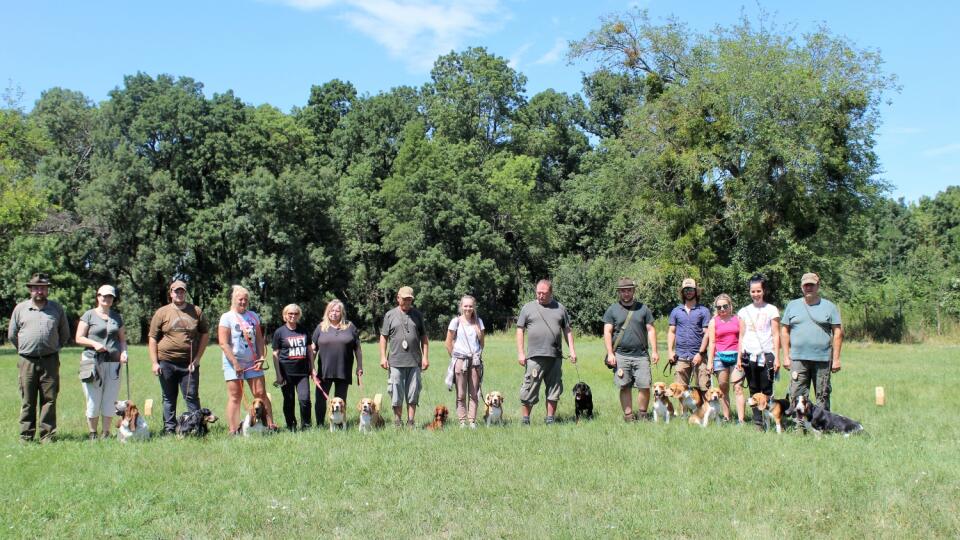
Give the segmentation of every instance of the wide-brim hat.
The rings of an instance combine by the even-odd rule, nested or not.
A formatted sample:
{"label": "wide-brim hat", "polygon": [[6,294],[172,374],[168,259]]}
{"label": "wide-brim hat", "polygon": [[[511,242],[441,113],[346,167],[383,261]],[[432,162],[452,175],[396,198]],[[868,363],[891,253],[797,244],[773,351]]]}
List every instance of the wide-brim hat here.
{"label": "wide-brim hat", "polygon": [[49,274],[43,273],[36,273],[32,275],[31,280],[24,284],[29,287],[34,286],[44,286],[48,287],[51,286],[51,282]]}
{"label": "wide-brim hat", "polygon": [[617,290],[624,289],[635,289],[637,286],[634,280],[624,277],[618,280],[616,288]]}

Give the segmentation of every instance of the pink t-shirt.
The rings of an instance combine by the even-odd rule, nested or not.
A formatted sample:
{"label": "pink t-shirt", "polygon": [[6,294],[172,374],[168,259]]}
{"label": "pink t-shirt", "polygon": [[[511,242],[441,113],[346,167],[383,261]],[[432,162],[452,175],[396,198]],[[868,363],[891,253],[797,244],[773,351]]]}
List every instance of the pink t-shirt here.
{"label": "pink t-shirt", "polygon": [[728,321],[724,322],[719,316],[714,316],[714,323],[716,342],[716,352],[734,352],[738,351],[739,339],[739,318],[736,316],[731,317]]}

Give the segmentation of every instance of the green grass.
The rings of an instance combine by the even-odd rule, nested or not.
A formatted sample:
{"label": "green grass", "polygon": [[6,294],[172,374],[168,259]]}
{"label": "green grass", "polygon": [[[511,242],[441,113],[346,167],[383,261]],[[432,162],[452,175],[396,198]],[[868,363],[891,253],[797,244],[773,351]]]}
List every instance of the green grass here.
{"label": "green grass", "polygon": [[[844,349],[844,370],[834,380],[834,410],[862,421],[869,435],[851,438],[764,434],[733,426],[691,427],[680,421],[667,425],[623,424],[609,371],[600,365],[600,341],[580,340],[581,376],[593,387],[598,420],[574,425],[569,390],[577,376],[567,363],[564,368],[567,389],[560,404],[561,425],[543,426],[543,403],[534,410],[534,426],[521,428],[516,397],[522,372],[516,363],[512,334],[488,340],[485,390],[499,389],[508,397],[508,426],[494,429],[398,432],[390,428],[370,436],[329,432],[285,433],[258,439],[228,439],[221,421],[207,440],[156,439],[142,444],[119,445],[116,441],[84,442],[83,395],[75,375],[79,350],[64,351],[59,409],[60,443],[22,445],[17,440],[19,401],[14,351],[0,349],[0,477],[9,485],[0,491],[0,537],[27,537],[99,535],[143,537],[279,537],[283,535],[354,537],[655,537],[956,537],[960,532],[956,501],[960,499],[960,425],[957,421],[960,350],[957,346],[849,345]],[[444,387],[445,357],[441,343],[432,343],[433,365],[425,375],[419,422],[425,422],[434,404],[454,405],[454,396]],[[132,388],[134,401],[156,400],[150,429],[159,428],[160,392],[143,347],[132,353]],[[204,358],[200,400],[222,415],[226,394],[216,348]],[[365,346],[367,394],[384,391],[386,374],[378,367],[375,346]],[[874,406],[874,386],[886,387],[887,406]],[[349,401],[354,404],[360,393],[353,386]],[[279,415],[280,393],[271,387]],[[781,380],[776,393],[782,396],[786,382]]]}

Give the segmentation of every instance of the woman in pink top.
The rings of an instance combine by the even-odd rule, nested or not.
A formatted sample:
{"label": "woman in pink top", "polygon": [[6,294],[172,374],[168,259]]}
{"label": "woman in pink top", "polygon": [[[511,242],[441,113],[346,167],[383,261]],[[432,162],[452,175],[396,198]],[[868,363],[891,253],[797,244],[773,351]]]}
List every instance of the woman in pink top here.
{"label": "woman in pink top", "polygon": [[[711,371],[716,373],[718,387],[723,393],[722,407],[725,421],[730,421],[730,413],[728,393],[731,374],[739,361],[739,341],[740,325],[738,317],[734,315],[731,297],[726,294],[721,294],[715,300],[716,315],[712,318],[708,326],[708,354],[707,358],[712,359]],[[743,423],[745,405],[742,384],[734,384],[737,397],[737,411],[739,423]]]}

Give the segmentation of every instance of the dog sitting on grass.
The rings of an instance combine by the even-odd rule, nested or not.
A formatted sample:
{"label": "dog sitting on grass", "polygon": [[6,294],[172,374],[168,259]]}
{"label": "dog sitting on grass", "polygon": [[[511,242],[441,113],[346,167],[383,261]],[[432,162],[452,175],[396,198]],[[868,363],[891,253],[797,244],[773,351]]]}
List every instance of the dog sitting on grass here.
{"label": "dog sitting on grass", "polygon": [[572,390],[575,402],[575,417],[577,423],[583,418],[592,420],[594,415],[593,408],[592,392],[588,384],[582,381],[574,385]]}
{"label": "dog sitting on grass", "polygon": [[149,429],[146,421],[136,405],[131,401],[118,401],[115,405],[118,417],[117,428],[118,430],[117,435],[119,442],[123,443],[129,440],[144,440],[150,437]]}
{"label": "dog sitting on grass", "polygon": [[248,413],[242,422],[241,429],[243,436],[248,437],[252,435],[263,434],[270,432],[267,422],[267,418],[266,405],[263,400],[259,398],[255,398],[249,408]]}

